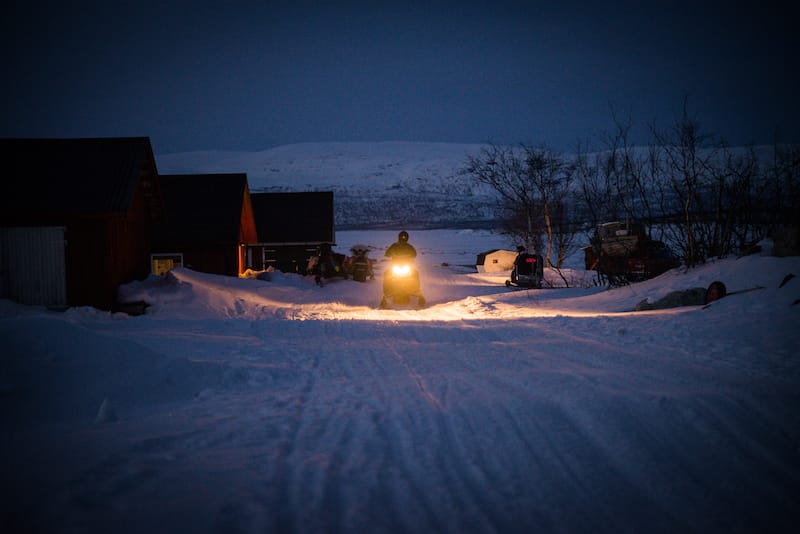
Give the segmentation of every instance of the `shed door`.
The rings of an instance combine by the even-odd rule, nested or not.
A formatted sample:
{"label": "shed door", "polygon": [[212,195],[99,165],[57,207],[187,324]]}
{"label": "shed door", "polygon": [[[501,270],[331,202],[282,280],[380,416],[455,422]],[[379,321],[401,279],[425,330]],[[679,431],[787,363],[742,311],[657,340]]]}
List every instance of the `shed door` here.
{"label": "shed door", "polygon": [[7,298],[24,304],[54,306],[66,305],[65,227],[11,227],[0,229],[0,298]]}

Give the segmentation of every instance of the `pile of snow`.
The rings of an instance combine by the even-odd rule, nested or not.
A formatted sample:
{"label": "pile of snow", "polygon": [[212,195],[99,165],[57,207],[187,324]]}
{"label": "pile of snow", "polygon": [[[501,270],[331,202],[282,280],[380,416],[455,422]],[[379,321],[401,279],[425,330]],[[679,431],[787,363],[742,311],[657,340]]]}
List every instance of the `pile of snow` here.
{"label": "pile of snow", "polygon": [[[151,532],[377,531],[687,531],[790,531],[800,519],[800,328],[800,259],[761,255],[715,261],[691,270],[676,269],[652,280],[615,289],[587,286],[512,291],[502,285],[508,273],[477,273],[466,268],[476,253],[505,243],[488,233],[412,232],[428,308],[379,311],[380,281],[337,280],[318,288],[310,277],[273,272],[267,279],[220,277],[184,269],[122,287],[122,294],[152,304],[140,318],[80,308],[61,313],[0,301],[0,404],[0,455],[4,477],[0,521],[4,531]],[[633,313],[636,303],[692,287],[705,287],[715,280],[724,281],[731,295],[709,305]],[[394,234],[354,232],[340,235],[340,248],[359,242],[374,248],[374,259]]]}

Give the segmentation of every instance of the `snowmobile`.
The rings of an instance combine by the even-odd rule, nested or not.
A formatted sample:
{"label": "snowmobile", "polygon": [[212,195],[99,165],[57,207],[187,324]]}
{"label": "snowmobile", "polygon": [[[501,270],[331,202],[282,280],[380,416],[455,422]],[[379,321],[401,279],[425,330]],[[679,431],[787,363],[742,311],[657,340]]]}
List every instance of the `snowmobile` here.
{"label": "snowmobile", "polygon": [[318,250],[316,255],[309,258],[307,269],[307,274],[314,274],[315,283],[321,287],[324,285],[326,279],[337,278],[347,278],[347,271],[344,264],[345,256],[342,254],[333,252],[330,245],[323,244]]}
{"label": "snowmobile", "polygon": [[615,221],[598,225],[588,247],[583,247],[586,270],[596,270],[599,284],[606,285],[619,286],[652,278],[680,265],[680,261],[664,243],[648,238],[643,225],[635,221]]}
{"label": "snowmobile", "polygon": [[511,273],[510,279],[505,282],[506,287],[535,288],[541,288],[543,276],[543,258],[539,255],[526,253],[524,247],[518,247],[518,255],[514,262],[514,266]]}
{"label": "snowmobile", "polygon": [[346,260],[347,270],[354,281],[363,282],[369,279],[374,279],[373,266],[373,260],[368,257],[369,248],[364,245],[354,245],[350,250],[353,255]]}
{"label": "snowmobile", "polygon": [[414,297],[417,302],[417,307],[423,307],[426,303],[420,287],[419,274],[413,263],[413,259],[409,258],[393,258],[390,262],[384,274],[383,285],[383,291],[380,306],[383,310],[389,306],[389,301],[396,306],[405,306],[409,304]]}

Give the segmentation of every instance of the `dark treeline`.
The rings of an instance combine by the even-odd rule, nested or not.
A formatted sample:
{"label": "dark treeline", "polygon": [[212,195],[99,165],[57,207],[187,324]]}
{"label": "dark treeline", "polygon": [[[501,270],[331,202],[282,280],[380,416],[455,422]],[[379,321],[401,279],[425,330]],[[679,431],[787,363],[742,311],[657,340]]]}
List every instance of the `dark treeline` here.
{"label": "dark treeline", "polygon": [[740,253],[756,242],[800,221],[800,145],[776,145],[769,147],[729,147],[723,141],[701,131],[699,124],[684,111],[682,116],[666,129],[650,128],[654,142],[648,147],[633,146],[629,141],[630,123],[615,122],[615,130],[604,140],[600,151],[591,152],[580,146],[574,154],[564,155],[545,146],[504,146],[490,145],[479,154],[468,158],[465,173],[499,194],[504,230],[544,256],[548,266],[561,267],[567,256],[583,243],[576,243],[576,233],[593,231],[602,222],[636,220],[644,225],[651,238],[669,243],[687,266],[693,266],[710,258]]}

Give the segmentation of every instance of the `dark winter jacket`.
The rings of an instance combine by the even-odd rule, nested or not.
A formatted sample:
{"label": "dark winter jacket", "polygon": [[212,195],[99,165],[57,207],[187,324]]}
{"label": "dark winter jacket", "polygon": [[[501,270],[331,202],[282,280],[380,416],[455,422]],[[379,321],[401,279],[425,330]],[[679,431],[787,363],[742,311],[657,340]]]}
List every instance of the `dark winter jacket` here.
{"label": "dark winter jacket", "polygon": [[414,247],[410,244],[398,241],[392,244],[386,251],[385,256],[392,258],[416,258],[416,251]]}

